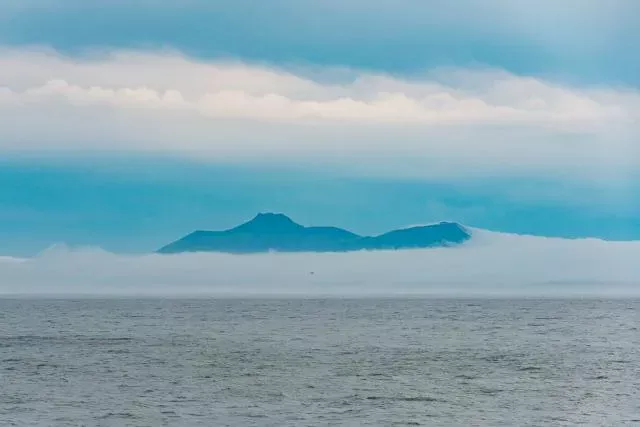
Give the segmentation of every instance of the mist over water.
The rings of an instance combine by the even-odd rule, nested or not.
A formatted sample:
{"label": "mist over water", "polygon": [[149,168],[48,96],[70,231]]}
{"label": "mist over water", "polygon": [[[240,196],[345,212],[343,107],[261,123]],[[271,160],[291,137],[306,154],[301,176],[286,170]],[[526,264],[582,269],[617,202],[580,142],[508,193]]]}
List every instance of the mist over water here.
{"label": "mist over water", "polygon": [[365,296],[370,295],[485,295],[489,296],[640,295],[640,242],[610,242],[592,239],[562,239],[512,235],[473,229],[472,241],[458,247],[418,250],[339,253],[278,253],[243,255],[212,253],[125,255],[109,253],[95,248],[71,249],[57,245],[30,259],[0,258],[0,294],[61,295],[65,294],[98,295],[335,295]]}

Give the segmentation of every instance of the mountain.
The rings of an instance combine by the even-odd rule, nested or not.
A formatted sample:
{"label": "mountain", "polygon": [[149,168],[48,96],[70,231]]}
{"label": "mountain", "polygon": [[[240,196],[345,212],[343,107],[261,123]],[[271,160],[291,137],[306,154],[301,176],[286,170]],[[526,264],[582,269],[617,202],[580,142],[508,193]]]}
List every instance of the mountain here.
{"label": "mountain", "polygon": [[260,213],[250,221],[234,228],[222,231],[196,231],[158,250],[159,253],[203,252],[254,253],[273,251],[284,252],[342,252],[362,250],[386,250],[448,246],[462,243],[470,238],[469,232],[457,223],[443,222],[434,225],[413,227],[389,232],[375,237],[363,236],[335,227],[306,227],[296,223],[284,214],[268,213]]}

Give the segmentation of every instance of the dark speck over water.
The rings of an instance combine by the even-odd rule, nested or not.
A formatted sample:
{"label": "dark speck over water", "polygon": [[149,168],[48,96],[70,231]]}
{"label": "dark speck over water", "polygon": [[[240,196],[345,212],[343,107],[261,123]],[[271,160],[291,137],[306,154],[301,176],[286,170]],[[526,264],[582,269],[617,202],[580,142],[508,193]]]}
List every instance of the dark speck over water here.
{"label": "dark speck over water", "polygon": [[0,299],[0,426],[315,426],[338,425],[515,426],[578,425],[605,426],[638,425],[640,414],[640,337],[638,330],[640,300],[469,300],[407,299],[175,300],[96,299],[72,300]]}

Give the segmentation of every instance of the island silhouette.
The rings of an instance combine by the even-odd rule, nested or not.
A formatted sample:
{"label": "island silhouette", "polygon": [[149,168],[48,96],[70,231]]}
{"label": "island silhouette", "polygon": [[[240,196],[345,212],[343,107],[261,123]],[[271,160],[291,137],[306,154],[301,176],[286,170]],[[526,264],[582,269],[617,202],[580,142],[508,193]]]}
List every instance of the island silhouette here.
{"label": "island silhouette", "polygon": [[218,252],[239,254],[269,252],[343,252],[367,250],[392,250],[455,246],[465,242],[471,237],[469,231],[456,222],[442,222],[432,225],[418,226],[395,230],[376,236],[362,236],[340,228],[316,226],[306,227],[295,222],[286,215],[279,213],[259,213],[251,220],[234,228],[221,231],[211,231],[197,230],[159,249],[157,253],[170,254],[189,252]]}

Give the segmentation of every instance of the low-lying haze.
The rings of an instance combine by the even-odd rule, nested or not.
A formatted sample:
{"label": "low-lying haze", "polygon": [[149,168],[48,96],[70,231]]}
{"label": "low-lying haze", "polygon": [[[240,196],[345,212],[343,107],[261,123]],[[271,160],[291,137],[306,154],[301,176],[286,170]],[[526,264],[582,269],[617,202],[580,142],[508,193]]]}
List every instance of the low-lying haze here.
{"label": "low-lying haze", "polygon": [[61,295],[105,295],[120,296],[153,295],[157,296],[292,295],[308,296],[321,295],[348,296],[411,295],[475,296],[619,296],[640,294],[640,242],[610,242],[593,239],[560,239],[513,235],[474,230],[471,242],[459,247],[422,250],[338,253],[321,254],[313,253],[292,254],[276,253],[249,255],[233,255],[216,253],[127,255],[115,254],[92,248],[74,249],[57,245],[32,259],[0,258],[0,294]]}

